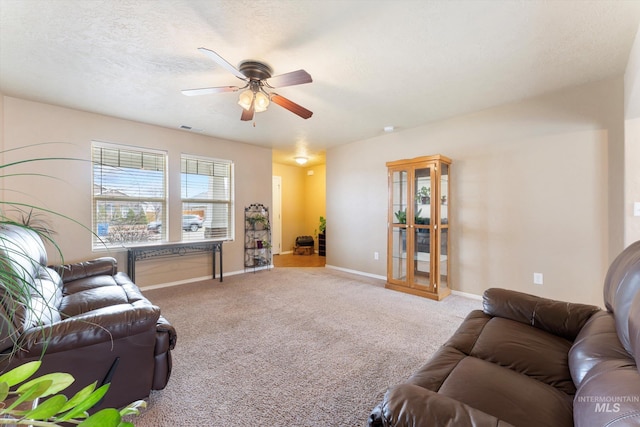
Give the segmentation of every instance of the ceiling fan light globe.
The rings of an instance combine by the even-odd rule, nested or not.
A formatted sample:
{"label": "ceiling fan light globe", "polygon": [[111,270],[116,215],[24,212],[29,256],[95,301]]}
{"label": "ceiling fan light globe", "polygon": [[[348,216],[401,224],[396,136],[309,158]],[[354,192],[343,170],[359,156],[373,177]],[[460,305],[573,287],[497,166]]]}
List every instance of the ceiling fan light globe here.
{"label": "ceiling fan light globe", "polygon": [[254,95],[252,91],[250,90],[245,90],[247,91],[243,91],[239,96],[239,100],[238,103],[243,109],[248,110],[250,109],[253,99]]}
{"label": "ceiling fan light globe", "polygon": [[256,113],[265,111],[269,105],[270,101],[268,96],[261,92],[257,92],[255,96],[255,100],[254,107]]}

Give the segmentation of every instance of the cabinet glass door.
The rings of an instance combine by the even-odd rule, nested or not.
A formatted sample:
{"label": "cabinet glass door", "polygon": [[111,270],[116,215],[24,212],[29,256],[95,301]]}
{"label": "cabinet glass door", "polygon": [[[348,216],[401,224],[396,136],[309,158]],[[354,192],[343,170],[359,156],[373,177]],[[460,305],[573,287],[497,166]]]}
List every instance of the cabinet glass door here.
{"label": "cabinet glass door", "polygon": [[391,273],[390,278],[395,281],[405,283],[407,280],[407,236],[407,213],[408,187],[409,183],[407,170],[394,170],[389,174],[391,194],[391,200],[389,216],[391,220],[389,226],[389,252],[388,269]]}
{"label": "cabinet glass door", "polygon": [[449,218],[448,214],[449,202],[449,166],[442,163],[440,173],[440,191],[438,204],[440,223],[438,228],[440,234],[439,239],[440,245],[438,257],[438,267],[439,285],[441,289],[447,288],[449,281],[449,259],[448,255],[449,251]]}
{"label": "cabinet glass door", "polygon": [[408,182],[407,177],[409,173],[405,170],[401,170],[399,171],[393,171],[391,174],[392,186],[391,184],[392,192],[392,206],[391,206],[393,217],[392,217],[394,225],[399,224],[406,224]]}
{"label": "cabinet glass door", "polygon": [[432,194],[432,167],[414,169],[414,199],[412,223],[415,244],[412,271],[413,284],[421,288],[426,288],[431,291],[433,281],[431,275],[432,251],[433,243],[432,239],[433,235],[432,229],[433,225],[431,220]]}
{"label": "cabinet glass door", "polygon": [[407,239],[406,228],[400,227],[392,227],[391,246],[391,268],[390,270],[392,279],[402,282],[407,281]]}

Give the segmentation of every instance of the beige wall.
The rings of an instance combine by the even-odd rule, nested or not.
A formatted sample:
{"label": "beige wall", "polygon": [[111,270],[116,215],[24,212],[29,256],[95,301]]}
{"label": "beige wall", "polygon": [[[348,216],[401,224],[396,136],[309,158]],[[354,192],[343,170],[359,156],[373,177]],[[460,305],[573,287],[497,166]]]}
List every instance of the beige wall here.
{"label": "beige wall", "polygon": [[625,231],[625,247],[640,239],[640,217],[633,215],[633,207],[635,202],[640,202],[640,29],[637,33],[634,45],[632,49],[625,74],[625,167],[625,196],[624,209]]}
{"label": "beige wall", "polygon": [[[10,188],[11,192],[5,191],[4,200],[20,201],[44,207],[78,221],[80,225],[58,217],[48,218],[57,232],[55,238],[64,254],[66,262],[74,262],[104,255],[115,256],[119,261],[119,269],[126,272],[126,254],[125,250],[98,251],[92,252],[90,233],[82,227],[91,225],[91,188],[90,145],[93,140],[166,150],[169,155],[169,177],[180,176],[180,153],[186,153],[232,160],[235,166],[235,201],[236,205],[235,226],[235,241],[224,243],[224,268],[226,272],[244,271],[243,240],[243,208],[251,203],[261,203],[271,207],[271,179],[264,179],[272,175],[270,149],[207,137],[187,132],[138,123],[90,113],[3,96],[3,150],[48,142],[55,143],[6,153],[5,160],[55,156],[82,159],[86,161],[51,161],[32,164],[20,170],[50,175],[49,179],[39,176],[11,178],[3,177],[3,187]],[[141,262],[137,264],[136,281],[141,286],[205,277],[211,274],[210,256],[193,255]],[[181,237],[181,221],[180,182],[174,179],[169,181],[170,241],[179,241]]]}
{"label": "beige wall", "polygon": [[[273,175],[282,177],[282,253],[292,252],[296,236],[309,235],[313,237],[318,228],[320,216],[326,216],[326,166],[322,165],[304,168],[302,167],[273,163]],[[314,171],[310,175],[309,171]]]}
{"label": "beige wall", "polygon": [[624,207],[625,211],[625,247],[636,241],[640,240],[640,216],[633,216],[634,203],[640,202],[640,118],[626,120],[625,125],[625,163],[625,203]]}
{"label": "beige wall", "polygon": [[[623,102],[622,78],[545,95],[525,102],[487,110],[330,149],[327,154],[327,215],[331,222],[327,245],[327,264],[386,277],[387,183],[386,161],[440,153],[452,158],[452,289],[478,295],[490,287],[504,287],[553,298],[602,304],[602,282],[612,253],[622,250],[622,204],[611,200],[623,197],[611,193],[611,182],[621,182],[622,166],[620,152],[624,152],[621,106]],[[533,285],[533,272],[544,273],[544,285]],[[613,193],[622,193],[622,185],[617,183]],[[374,260],[373,252],[381,253],[380,260]]]}

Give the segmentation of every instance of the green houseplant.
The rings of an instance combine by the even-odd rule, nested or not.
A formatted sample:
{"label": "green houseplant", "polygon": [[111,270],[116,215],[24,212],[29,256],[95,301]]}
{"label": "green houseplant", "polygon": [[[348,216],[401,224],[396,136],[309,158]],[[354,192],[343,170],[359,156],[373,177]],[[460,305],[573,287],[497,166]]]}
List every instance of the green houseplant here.
{"label": "green houseplant", "polygon": [[[53,373],[30,379],[40,367],[41,362],[35,361],[26,363],[0,375],[0,397],[4,405],[0,410],[0,424],[40,426],[58,426],[62,423],[75,424],[81,427],[123,427],[134,426],[129,422],[121,421],[124,416],[135,414],[139,414],[139,408],[146,407],[146,402],[142,401],[135,402],[120,410],[105,408],[89,416],[87,411],[98,403],[109,389],[109,383],[96,389],[96,382],[85,387],[69,399],[60,392],[73,383],[74,379],[71,375],[64,373]],[[40,402],[45,396],[47,400]],[[28,407],[23,407],[26,402]]]}
{"label": "green houseplant", "polygon": [[[138,414],[140,409],[146,406],[146,401],[137,401],[120,410],[106,408],[89,415],[89,410],[99,403],[108,390],[109,383],[97,388],[95,383],[88,385],[69,399],[61,392],[75,381],[72,375],[61,372],[47,374],[33,378],[41,364],[39,361],[28,362],[0,375],[0,425],[53,426],[75,424],[84,427],[126,427],[133,426],[132,422],[123,421],[124,416]],[[62,259],[62,252],[52,237],[53,232],[43,219],[50,214],[80,224],[71,218],[44,208],[24,203],[8,201],[4,196],[0,201],[0,227],[8,225],[18,226],[31,230],[53,246]],[[7,251],[3,250],[0,254],[0,281],[4,288],[5,298],[14,298],[24,303],[25,309],[29,311],[32,292],[39,292],[32,287],[33,278],[25,277],[25,271],[13,266]],[[80,159],[64,158],[33,158],[7,163],[0,163],[0,178],[3,185],[0,189],[6,192],[12,191],[5,184],[7,179],[24,176],[36,176],[51,177],[36,173],[15,173],[10,168],[21,165],[53,160],[84,161]],[[8,311],[9,320],[18,314]],[[14,342],[16,348],[20,347],[20,342]],[[4,157],[5,151],[0,151],[0,156]],[[0,246],[5,244],[0,236]],[[43,144],[36,144],[22,148],[32,147]]]}
{"label": "green houseplant", "polygon": [[416,195],[416,200],[420,200],[421,204],[430,204],[431,189],[430,187],[422,186]]}
{"label": "green houseplant", "polygon": [[255,229],[265,229],[265,230],[269,229],[269,223],[268,219],[265,215],[259,214],[254,214],[256,215],[249,216],[248,215],[247,220],[252,228]]}

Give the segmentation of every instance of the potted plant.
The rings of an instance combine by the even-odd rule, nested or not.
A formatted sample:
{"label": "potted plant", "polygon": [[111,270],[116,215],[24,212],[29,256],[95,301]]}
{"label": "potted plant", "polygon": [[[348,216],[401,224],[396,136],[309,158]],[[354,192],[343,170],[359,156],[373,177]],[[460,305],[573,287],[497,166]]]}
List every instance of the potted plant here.
{"label": "potted plant", "polygon": [[247,220],[252,228],[255,230],[258,230],[263,229],[268,230],[269,228],[269,223],[268,218],[264,215],[260,214],[256,214],[248,217],[247,216]]}
{"label": "potted plant", "polygon": [[[318,244],[318,256],[326,256],[326,218],[323,216],[319,216],[319,225],[318,229],[314,230],[314,236],[316,237]],[[319,228],[319,234],[316,233]]]}
{"label": "potted plant", "polygon": [[430,198],[431,188],[429,187],[424,186],[422,187],[421,187],[416,196],[416,200],[420,200],[421,204],[429,204],[430,202]]}
{"label": "potted plant", "polygon": [[[128,427],[134,424],[121,420],[124,415],[139,414],[139,409],[147,406],[145,401],[137,401],[120,410],[105,408],[89,416],[88,411],[102,400],[109,387],[108,383],[96,389],[96,383],[88,385],[69,399],[60,392],[66,389],[75,380],[69,373],[57,372],[43,375],[30,380],[42,364],[39,360],[20,365],[0,375],[0,425],[58,426],[62,423],[75,424],[84,427]],[[62,253],[52,236],[53,232],[42,218],[44,214],[56,216],[81,225],[78,221],[47,209],[18,202],[0,200],[0,227],[4,225],[16,225],[33,231],[55,248],[62,259]],[[34,290],[30,284],[32,280],[24,277],[25,272],[12,269],[9,257],[4,251],[0,251],[0,279],[12,294],[24,301],[30,301],[31,294]],[[38,158],[17,161],[0,165],[0,179],[33,174],[7,172],[7,168],[20,164],[27,164],[50,160],[84,161],[80,159],[64,158]],[[20,314],[13,312],[7,312],[9,317]],[[32,309],[27,303],[26,310]]]}
{"label": "potted plant", "polygon": [[267,249],[271,248],[271,245],[269,241],[267,240],[262,239],[258,239],[257,241],[256,239],[256,248],[259,249]]}
{"label": "potted plant", "polygon": [[[0,394],[2,404],[0,410],[0,425],[8,424],[15,425],[51,427],[58,426],[62,423],[76,424],[80,427],[134,427],[132,423],[122,421],[123,416],[139,414],[139,408],[146,408],[146,402],[142,400],[135,402],[120,410],[105,408],[89,416],[87,411],[98,403],[108,391],[109,383],[97,388],[95,383],[88,385],[69,399],[59,392],[65,389],[75,381],[72,375],[65,373],[50,373],[30,380],[42,363],[38,361],[26,363],[0,375]],[[48,398],[41,402],[40,398]]]}

